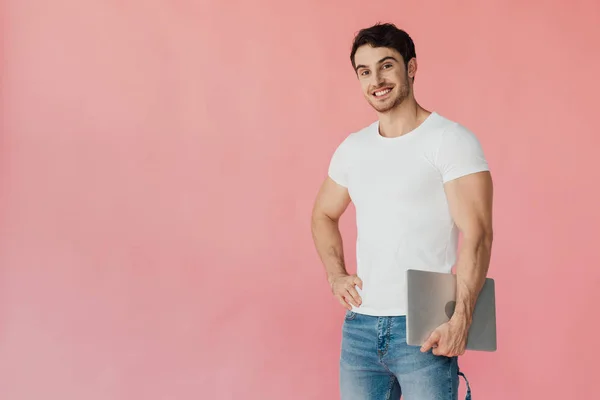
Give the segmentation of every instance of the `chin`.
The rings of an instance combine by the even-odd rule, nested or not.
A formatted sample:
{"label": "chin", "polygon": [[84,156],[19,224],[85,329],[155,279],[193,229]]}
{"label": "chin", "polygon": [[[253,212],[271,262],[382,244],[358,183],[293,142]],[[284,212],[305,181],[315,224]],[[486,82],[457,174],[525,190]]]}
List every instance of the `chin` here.
{"label": "chin", "polygon": [[382,113],[389,112],[402,103],[401,101],[399,102],[396,100],[383,104],[375,104],[371,102],[370,104],[377,112]]}

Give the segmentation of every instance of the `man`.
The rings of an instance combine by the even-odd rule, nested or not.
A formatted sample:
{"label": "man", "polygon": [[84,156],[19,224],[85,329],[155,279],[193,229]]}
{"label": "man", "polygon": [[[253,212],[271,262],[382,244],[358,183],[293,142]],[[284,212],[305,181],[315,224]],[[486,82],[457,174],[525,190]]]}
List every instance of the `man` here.
{"label": "man", "polygon": [[[316,248],[324,265],[333,294],[347,310],[344,320],[340,361],[340,387],[342,399],[399,399],[402,394],[406,400],[456,399],[459,381],[458,356],[463,355],[476,300],[486,278],[492,246],[492,179],[479,140],[465,127],[419,105],[415,100],[413,88],[417,67],[415,48],[410,35],[391,24],[378,24],[358,33],[352,46],[351,61],[366,100],[376,111],[379,120],[359,131],[348,135],[332,155],[327,177],[317,195],[312,216],[312,231]],[[452,318],[433,332],[422,348],[406,345],[406,269],[417,269],[449,273],[456,261],[457,303]],[[357,227],[357,275],[349,275],[346,269],[338,221],[351,201],[355,204]],[[457,256],[457,238],[460,231],[464,237]]]}

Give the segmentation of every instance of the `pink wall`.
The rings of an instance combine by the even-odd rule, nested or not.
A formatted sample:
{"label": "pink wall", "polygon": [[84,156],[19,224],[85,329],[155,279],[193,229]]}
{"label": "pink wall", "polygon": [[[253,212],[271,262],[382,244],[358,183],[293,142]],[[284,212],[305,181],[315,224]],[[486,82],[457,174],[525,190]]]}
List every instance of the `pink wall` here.
{"label": "pink wall", "polygon": [[[600,4],[596,1],[557,2],[487,1],[446,2],[288,2],[80,1],[6,0],[2,95],[4,116],[0,160],[0,398],[4,400],[329,399],[337,398],[337,366],[342,310],[330,294],[310,236],[309,219],[313,199],[335,145],[348,133],[376,118],[363,99],[347,58],[353,33],[379,20],[391,21],[408,30],[416,42],[419,65],[416,93],[423,104],[467,125],[479,135],[494,172],[496,240],[490,274],[498,280],[499,352],[467,354],[462,362],[478,399],[595,398],[598,367],[598,304],[600,300],[598,152],[600,136],[597,124],[600,60]],[[348,261],[353,265],[354,218],[350,213],[343,222]]]}

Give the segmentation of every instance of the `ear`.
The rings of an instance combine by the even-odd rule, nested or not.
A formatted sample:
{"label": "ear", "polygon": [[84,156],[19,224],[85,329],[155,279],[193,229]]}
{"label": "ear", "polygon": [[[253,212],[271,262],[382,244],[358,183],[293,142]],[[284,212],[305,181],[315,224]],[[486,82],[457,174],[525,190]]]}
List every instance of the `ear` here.
{"label": "ear", "polygon": [[416,74],[417,68],[417,62],[416,58],[412,58],[411,60],[410,58],[407,68],[407,73],[409,77],[410,78],[414,78]]}

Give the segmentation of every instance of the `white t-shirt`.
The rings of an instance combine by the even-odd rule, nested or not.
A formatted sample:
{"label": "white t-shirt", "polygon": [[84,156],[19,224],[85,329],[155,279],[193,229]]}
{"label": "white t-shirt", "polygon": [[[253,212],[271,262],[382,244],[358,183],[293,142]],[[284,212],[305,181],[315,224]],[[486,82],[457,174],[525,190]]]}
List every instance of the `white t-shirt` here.
{"label": "white t-shirt", "polygon": [[449,273],[456,261],[457,253],[458,230],[452,219],[444,189],[444,183],[471,173],[489,170],[481,145],[475,135],[465,127],[433,112],[423,123],[411,132],[395,138],[387,138],[380,135],[378,121],[365,128],[346,137],[333,154],[328,173],[332,180],[347,188],[356,210],[357,236],[356,248],[357,274],[363,281],[363,290],[357,289],[362,298],[362,305],[352,310],[358,313],[377,316],[394,316],[406,314],[406,269],[415,269]]}

